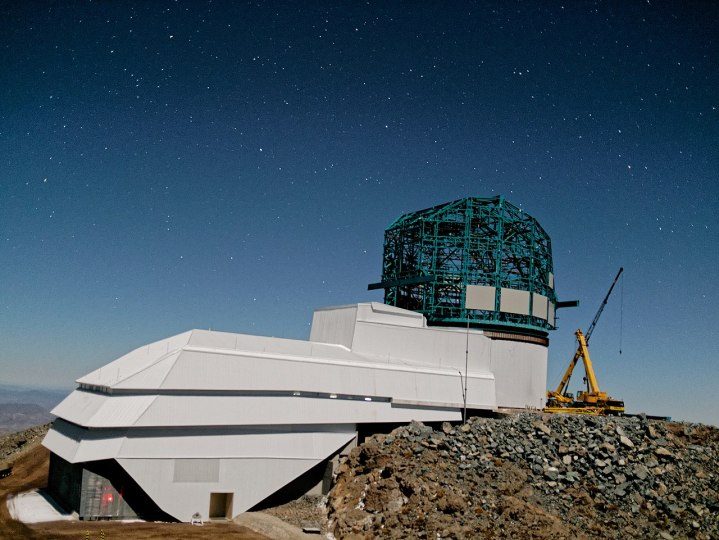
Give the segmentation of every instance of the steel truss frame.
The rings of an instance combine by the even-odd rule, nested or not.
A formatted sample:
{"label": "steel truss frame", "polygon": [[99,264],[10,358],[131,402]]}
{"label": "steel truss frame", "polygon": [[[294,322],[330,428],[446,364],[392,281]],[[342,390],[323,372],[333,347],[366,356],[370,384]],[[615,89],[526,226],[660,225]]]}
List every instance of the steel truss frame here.
{"label": "steel truss frame", "polygon": [[[499,195],[493,198],[466,198],[427,209],[402,215],[385,230],[382,281],[378,286],[385,289],[385,303],[423,313],[432,325],[471,325],[475,327],[513,327],[545,334],[555,327],[543,318],[500,311],[501,289],[506,288],[527,291],[531,302],[533,292],[546,296],[554,309],[556,298],[551,277],[553,270],[550,238],[538,221]],[[483,285],[496,287],[495,310],[465,309],[466,285]]]}

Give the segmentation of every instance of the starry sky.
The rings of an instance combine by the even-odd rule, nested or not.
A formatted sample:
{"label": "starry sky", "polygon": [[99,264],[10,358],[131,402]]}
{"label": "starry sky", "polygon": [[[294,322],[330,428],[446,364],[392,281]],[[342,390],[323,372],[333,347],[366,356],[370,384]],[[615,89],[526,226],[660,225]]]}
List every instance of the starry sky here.
{"label": "starry sky", "polygon": [[[579,299],[580,307],[559,311],[558,329],[550,334],[548,383],[556,386],[575,349],[574,329],[588,327],[620,266],[626,269],[589,343],[601,388],[626,401],[627,410],[719,425],[718,405],[719,180],[719,6],[709,1],[620,0],[601,2],[539,2],[508,0],[463,2],[16,1],[0,5],[0,383],[72,388],[74,379],[139,346],[195,327],[306,339],[314,307],[383,300],[381,291],[367,291],[367,284],[380,281],[383,231],[398,215],[467,196],[488,197],[501,194],[539,220],[552,239],[557,293],[561,300]],[[569,388],[581,386],[580,373]]]}

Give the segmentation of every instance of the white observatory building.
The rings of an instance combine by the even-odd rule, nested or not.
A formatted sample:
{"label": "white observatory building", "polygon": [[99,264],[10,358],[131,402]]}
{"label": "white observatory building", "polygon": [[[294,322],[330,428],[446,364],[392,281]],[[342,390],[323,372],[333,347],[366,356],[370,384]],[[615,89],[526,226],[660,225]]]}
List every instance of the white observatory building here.
{"label": "white observatory building", "polygon": [[115,519],[135,517],[189,521],[196,512],[207,518],[230,518],[276,497],[297,495],[326,478],[334,458],[357,443],[358,437],[415,420],[426,422],[461,421],[465,407],[471,412],[513,408],[542,408],[546,396],[547,334],[554,326],[555,296],[549,238],[534,219],[500,197],[464,199],[401,217],[386,230],[382,281],[369,287],[385,289],[385,303],[363,303],[315,310],[309,342],[195,329],[139,348],[78,379],[78,387],[52,411],[58,417],[43,442],[51,453],[48,488],[59,503],[86,519]]}

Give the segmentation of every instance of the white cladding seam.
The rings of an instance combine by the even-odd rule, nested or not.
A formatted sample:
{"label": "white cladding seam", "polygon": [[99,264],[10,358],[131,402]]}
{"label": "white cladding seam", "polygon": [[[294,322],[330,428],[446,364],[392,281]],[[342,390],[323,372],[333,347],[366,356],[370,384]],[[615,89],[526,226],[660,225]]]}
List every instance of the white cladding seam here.
{"label": "white cladding seam", "polygon": [[[93,396],[107,402],[107,406],[99,407],[100,412],[88,419],[75,414],[71,407],[75,396],[88,393],[83,391],[75,391],[56,409],[54,414],[78,426],[97,429],[132,427],[166,427],[209,426],[213,427],[269,425],[288,423],[296,425],[319,424],[332,424],[341,421],[349,423],[372,423],[378,421],[406,421],[419,418],[425,421],[442,420],[448,410],[456,411],[462,408],[462,402],[435,402],[415,400],[391,400],[318,398],[295,396],[222,396],[168,395],[144,396],[152,399],[151,405],[133,417],[116,404],[118,397],[98,395]],[[473,401],[472,405],[481,405],[485,408],[493,404],[494,400],[483,402]]]}
{"label": "white cladding seam", "polygon": [[[198,459],[202,458],[225,459],[261,459],[276,460],[281,459],[314,460],[327,458],[318,451],[315,444],[318,437],[334,440],[349,439],[355,436],[354,425],[338,424],[331,426],[310,426],[307,430],[297,431],[278,429],[274,431],[255,431],[244,429],[233,430],[221,429],[182,430],[164,431],[160,429],[140,430],[99,430],[93,432],[59,421],[43,444],[53,446],[52,451],[70,463],[78,463],[108,459]],[[79,435],[84,440],[76,440]]]}

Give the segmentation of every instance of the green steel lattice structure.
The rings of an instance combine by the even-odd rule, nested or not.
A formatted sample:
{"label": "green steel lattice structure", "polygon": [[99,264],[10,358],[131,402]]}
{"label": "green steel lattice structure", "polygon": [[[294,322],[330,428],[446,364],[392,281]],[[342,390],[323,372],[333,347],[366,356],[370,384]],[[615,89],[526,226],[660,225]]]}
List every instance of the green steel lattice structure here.
{"label": "green steel lattice structure", "polygon": [[[369,288],[385,288],[385,303],[425,314],[429,324],[449,326],[461,325],[543,335],[554,328],[554,314],[556,295],[554,291],[551,240],[537,220],[499,196],[492,198],[467,198],[403,215],[385,230],[382,282]],[[494,298],[493,309],[467,309],[465,305],[467,285],[488,286]],[[502,290],[527,291],[519,296],[527,298],[526,313],[515,313],[503,308]],[[537,313],[542,306],[544,311]]]}

